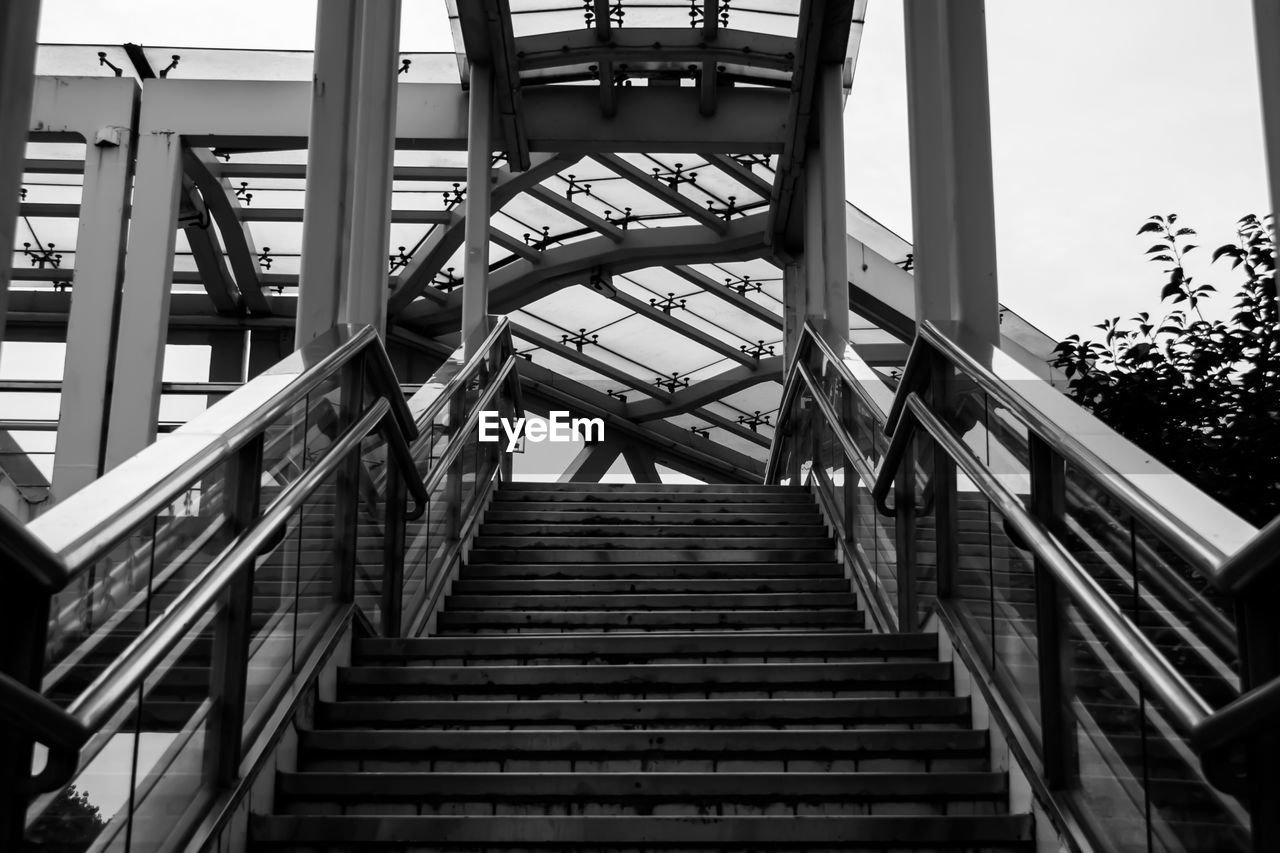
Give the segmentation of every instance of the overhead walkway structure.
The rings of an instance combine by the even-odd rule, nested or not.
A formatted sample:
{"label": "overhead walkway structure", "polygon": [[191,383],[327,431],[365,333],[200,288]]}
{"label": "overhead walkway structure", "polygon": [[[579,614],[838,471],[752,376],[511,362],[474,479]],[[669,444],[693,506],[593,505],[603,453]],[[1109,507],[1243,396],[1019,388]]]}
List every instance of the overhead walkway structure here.
{"label": "overhead walkway structure", "polygon": [[[1275,526],[1257,531],[1066,400],[1047,365],[1049,339],[997,300],[981,4],[911,3],[907,18],[915,245],[909,245],[844,200],[842,115],[866,10],[864,2],[498,3],[450,4],[455,54],[398,55],[398,2],[322,3],[314,55],[46,45],[37,52],[25,154],[4,161],[5,177],[22,180],[5,337],[66,345],[63,380],[9,380],[5,393],[60,400],[59,413],[16,405],[0,425],[19,437],[55,433],[50,500],[22,474],[28,525],[2,515],[6,594],[0,602],[0,846],[13,850],[860,849],[1275,850],[1278,844],[1280,673]],[[604,420],[607,439],[587,445],[556,482],[519,482],[506,444],[479,441],[479,416],[560,411]],[[209,347],[206,381],[162,382],[167,345]],[[636,484],[598,482],[620,458]],[[6,7],[7,38],[34,22]],[[664,485],[659,465],[703,484]],[[194,416],[166,401],[197,398]]]}

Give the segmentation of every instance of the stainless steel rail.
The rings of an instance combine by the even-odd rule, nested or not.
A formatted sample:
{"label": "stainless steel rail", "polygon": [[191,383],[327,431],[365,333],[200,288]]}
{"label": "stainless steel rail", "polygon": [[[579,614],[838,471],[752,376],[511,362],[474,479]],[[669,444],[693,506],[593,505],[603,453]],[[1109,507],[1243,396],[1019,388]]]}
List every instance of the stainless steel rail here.
{"label": "stainless steel rail", "polygon": [[81,722],[90,734],[102,727],[116,710],[129,700],[134,691],[196,622],[207,614],[237,574],[251,564],[291,516],[302,508],[308,496],[331,475],[390,412],[391,406],[385,397],[374,402],[367,413],[332,444],[321,459],[281,492],[250,529],[217,557],[195,582],[182,591],[159,619],[148,626],[129,647],[125,654],[113,660],[102,672],[68,707],[67,712]]}
{"label": "stainless steel rail", "polygon": [[[903,397],[902,413],[909,413],[913,425],[923,429],[972,481],[1023,539],[1026,545],[1047,566],[1069,596],[1089,619],[1097,624],[1123,660],[1132,667],[1139,680],[1166,708],[1182,733],[1188,735],[1211,714],[1212,709],[1132,622],[1123,615],[1097,583],[1061,543],[1023,505],[928,407],[913,391]],[[897,461],[901,459],[912,437],[912,429],[897,429],[874,492],[881,498],[892,484]]]}
{"label": "stainless steel rail", "polygon": [[[1167,485],[1163,498],[1138,485],[1078,437],[1064,420],[1064,411],[1076,422],[1093,417],[1071,404],[1055,392],[1041,400],[1041,406],[1013,390],[983,362],[992,362],[999,356],[989,347],[970,342],[967,349],[931,322],[920,323],[918,339],[911,352],[902,379],[902,389],[913,389],[930,374],[929,351],[939,354],[1024,423],[1066,460],[1086,472],[1141,522],[1218,587],[1222,582],[1218,577],[1229,554],[1243,546],[1257,531],[1220,505],[1195,490],[1201,498],[1195,506],[1171,510]],[[1171,478],[1177,476],[1132,445],[1121,448],[1127,461]],[[903,414],[905,398],[899,393],[888,416],[886,432],[892,433]],[[1225,531],[1220,544],[1201,534],[1203,528]],[[1058,412],[1046,412],[1043,404],[1057,402]],[[973,355],[974,349],[984,353],[982,360]]]}
{"label": "stainless steel rail", "polygon": [[[339,326],[303,347],[170,435],[164,442],[153,444],[30,523],[29,530],[61,559],[64,575],[57,585],[64,586],[95,563],[115,542],[165,507],[205,471],[225,461],[363,351],[373,357],[373,375],[407,442],[417,437],[417,431],[390,364],[372,327]],[[414,488],[415,503],[425,502],[426,493]]]}

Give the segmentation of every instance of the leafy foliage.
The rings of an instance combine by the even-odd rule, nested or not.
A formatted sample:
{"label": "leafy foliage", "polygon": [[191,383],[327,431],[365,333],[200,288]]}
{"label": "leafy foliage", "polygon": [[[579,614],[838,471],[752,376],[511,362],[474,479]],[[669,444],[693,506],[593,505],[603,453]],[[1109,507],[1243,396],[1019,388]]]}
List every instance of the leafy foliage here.
{"label": "leafy foliage", "polygon": [[1202,310],[1215,292],[1213,285],[1197,283],[1182,264],[1187,254],[1196,249],[1194,229],[1179,225],[1176,214],[1151,216],[1137,233],[1157,241],[1145,252],[1164,272],[1161,299],[1169,311],[1157,321],[1145,311],[1123,323],[1118,316],[1100,322],[1101,342],[1072,335],[1057,345],[1053,364],[1063,370],[1069,382],[1069,394],[1107,424],[1259,527],[1280,513],[1280,332],[1275,286],[1274,229],[1271,217],[1246,216],[1238,222],[1237,242],[1222,246],[1213,253],[1213,262],[1227,261],[1244,276],[1229,319],[1208,319]]}
{"label": "leafy foliage", "polygon": [[48,853],[79,853],[90,846],[106,823],[99,809],[89,801],[87,793],[80,791],[72,784],[61,790],[57,797],[32,825],[28,831],[26,850]]}

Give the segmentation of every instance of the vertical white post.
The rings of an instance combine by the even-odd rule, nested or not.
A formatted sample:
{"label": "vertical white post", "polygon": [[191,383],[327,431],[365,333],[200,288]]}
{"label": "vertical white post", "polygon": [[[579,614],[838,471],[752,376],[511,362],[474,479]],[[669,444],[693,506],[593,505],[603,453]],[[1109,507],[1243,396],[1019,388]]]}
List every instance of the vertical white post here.
{"label": "vertical white post", "polygon": [[111,127],[97,145],[93,139],[86,140],[84,176],[76,248],[75,275],[68,320],[60,410],[52,482],[53,496],[59,501],[96,479],[102,473],[108,407],[107,390],[112,380],[111,367],[124,265],[127,227],[130,211],[139,88],[131,80],[127,98],[122,98],[120,126]]}
{"label": "vertical white post", "polygon": [[905,21],[917,319],[949,324],[956,321],[978,340],[998,344],[999,332],[989,96],[984,2],[975,0],[960,3],[943,0],[913,0],[905,5]]}
{"label": "vertical white post", "polygon": [[464,242],[463,304],[461,334],[465,356],[468,360],[487,334],[488,296],[488,265],[489,221],[491,213],[490,163],[493,147],[491,131],[491,116],[493,92],[492,69],[486,65],[471,63],[470,79]]}
{"label": "vertical white post", "polygon": [[[1266,159],[1272,211],[1280,207],[1280,52],[1276,48],[1280,41],[1280,6],[1272,0],[1254,0],[1255,31],[1259,71],[1259,82],[1264,130]],[[1280,295],[1280,281],[1273,281],[1273,286]]]}
{"label": "vertical white post", "polygon": [[784,328],[784,345],[785,365],[788,371],[794,361],[801,336],[806,315],[804,270],[799,262],[785,264],[783,272]]}
{"label": "vertical white post", "polygon": [[843,109],[844,101],[843,64],[831,63],[820,68],[818,86],[820,136],[818,154],[822,164],[822,213],[823,231],[822,248],[824,291],[825,337],[839,353],[849,339],[849,297],[845,218],[845,179]]}
{"label": "vertical white post", "polygon": [[161,381],[167,335],[179,194],[181,185],[182,141],[176,131],[141,132],[138,144],[137,169],[125,267],[104,470],[109,470],[155,441]]}
{"label": "vertical white post", "polygon": [[[39,0],[0,3],[0,133],[0,244],[7,252],[14,244],[15,230],[19,208],[19,194],[24,164],[28,122],[31,110],[33,77],[40,6]],[[3,329],[7,310],[10,275],[10,262],[7,258],[0,266],[0,342],[3,342]]]}
{"label": "vertical white post", "polygon": [[345,284],[340,301],[339,322],[372,325],[385,335],[388,288],[388,256],[395,136],[400,0],[362,0],[360,39],[355,65],[358,70],[358,89],[354,106],[355,130],[351,184],[349,190],[351,243]]}
{"label": "vertical white post", "polygon": [[357,82],[356,56],[360,30],[359,0],[326,0],[317,4],[317,12],[312,101],[308,147],[295,346],[299,348],[330,329],[339,319],[342,294],[342,281],[348,271],[351,201],[348,196],[354,131],[354,94]]}
{"label": "vertical white post", "polygon": [[805,288],[805,317],[818,329],[825,328],[826,278],[823,253],[824,230],[823,215],[823,188],[824,178],[821,158],[815,149],[809,149],[804,162],[805,196],[803,232],[804,236],[804,260],[803,265]]}

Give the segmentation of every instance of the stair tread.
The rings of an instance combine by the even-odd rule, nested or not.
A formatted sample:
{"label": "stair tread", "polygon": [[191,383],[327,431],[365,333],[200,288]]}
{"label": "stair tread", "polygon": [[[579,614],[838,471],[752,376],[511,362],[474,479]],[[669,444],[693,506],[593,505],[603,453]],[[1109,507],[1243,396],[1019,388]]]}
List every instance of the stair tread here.
{"label": "stair tread", "polygon": [[756,845],[786,846],[900,842],[910,846],[929,844],[936,848],[963,848],[985,843],[1030,843],[1033,828],[1031,815],[961,816],[649,816],[643,817],[587,816],[253,816],[250,837],[260,841],[335,843],[509,843],[519,845],[611,844],[623,841],[627,847],[643,844]]}

